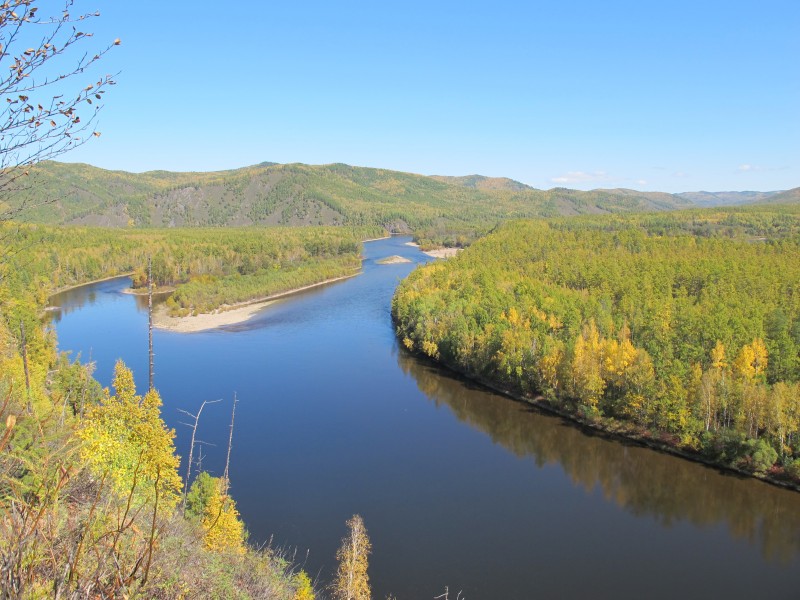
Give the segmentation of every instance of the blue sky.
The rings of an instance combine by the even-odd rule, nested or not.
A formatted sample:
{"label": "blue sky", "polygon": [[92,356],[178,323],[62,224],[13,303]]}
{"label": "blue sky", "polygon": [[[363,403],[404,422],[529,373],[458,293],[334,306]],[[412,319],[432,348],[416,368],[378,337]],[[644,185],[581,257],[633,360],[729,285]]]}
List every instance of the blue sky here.
{"label": "blue sky", "polygon": [[337,162],[429,174],[507,176],[544,189],[559,186],[576,188],[621,187],[660,191],[789,189],[800,184],[800,1],[546,2],[241,2],[234,3],[77,0],[80,7],[102,11],[89,28],[98,43],[120,37],[123,43],[104,59],[103,69],[119,73],[117,86],[108,93],[100,119],[101,138],[63,157],[107,168],[141,171],[155,169],[198,171],[235,168],[265,161],[319,164]]}

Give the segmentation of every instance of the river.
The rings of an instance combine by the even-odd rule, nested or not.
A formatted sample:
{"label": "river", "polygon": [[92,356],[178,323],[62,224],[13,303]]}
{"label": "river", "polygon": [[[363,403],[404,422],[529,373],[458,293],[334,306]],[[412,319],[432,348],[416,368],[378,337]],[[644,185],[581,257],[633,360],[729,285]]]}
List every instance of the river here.
{"label": "river", "polygon": [[[346,521],[353,513],[362,514],[374,547],[369,570],[375,598],[428,599],[449,590],[469,600],[551,598],[795,598],[800,592],[800,495],[632,445],[610,441],[477,386],[408,353],[397,345],[390,318],[390,298],[399,280],[428,258],[400,237],[366,243],[363,275],[302,293],[273,304],[246,323],[197,334],[155,331],[155,384],[164,397],[163,419],[177,431],[176,446],[182,457],[187,455],[190,432],[177,409],[195,412],[203,400],[224,399],[205,408],[197,435],[204,443],[202,468],[218,475],[223,471],[233,394],[238,395],[231,468],[232,491],[253,542],[270,542],[291,552],[312,576],[329,581]],[[50,304],[62,307],[52,316],[61,349],[96,362],[99,382],[109,385],[115,360],[121,358],[133,369],[141,392],[147,385],[147,314],[143,300],[121,292],[130,283],[124,278],[78,288],[53,297]],[[375,260],[392,255],[408,257],[412,263],[380,265]]]}

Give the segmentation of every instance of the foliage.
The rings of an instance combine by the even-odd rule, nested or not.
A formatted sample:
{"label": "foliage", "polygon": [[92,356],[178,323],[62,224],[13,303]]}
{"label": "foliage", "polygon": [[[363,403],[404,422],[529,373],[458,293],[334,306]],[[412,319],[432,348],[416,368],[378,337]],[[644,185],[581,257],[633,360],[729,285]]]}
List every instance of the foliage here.
{"label": "foliage", "polygon": [[186,515],[191,518],[200,519],[204,516],[210,504],[212,496],[216,493],[217,482],[215,478],[205,471],[201,471],[194,480],[187,495],[186,504]]}
{"label": "foliage", "polygon": [[[750,209],[696,211],[668,214],[581,218],[509,223],[449,261],[418,269],[398,287],[392,310],[404,345],[470,374],[523,394],[539,393],[561,406],[590,418],[603,417],[625,420],[689,448],[704,448],[718,460],[762,473],[776,461],[786,464],[800,455],[800,213],[796,207],[770,206]],[[740,440],[731,446],[726,439]]]}
{"label": "foliage", "polygon": [[470,186],[456,180],[344,165],[264,164],[229,171],[202,173],[175,173],[160,171],[137,174],[104,170],[85,165],[71,165],[49,162],[40,165],[35,172],[41,196],[65,198],[60,204],[43,206],[35,215],[36,222],[81,225],[160,227],[314,225],[378,226],[397,232],[417,231],[421,239],[454,245],[465,244],[502,221],[516,218],[604,212],[612,213],[636,210],[660,210],[691,206],[689,202],[677,196],[620,190],[577,191],[560,188],[544,191],[522,186]]}
{"label": "foliage", "polygon": [[[170,433],[158,417],[160,400],[155,392],[141,397],[135,394],[130,370],[118,365],[114,397],[91,377],[91,365],[85,367],[56,354],[54,337],[43,329],[37,318],[46,296],[29,270],[12,268],[0,283],[3,318],[0,322],[0,563],[2,567],[0,595],[11,597],[47,597],[248,598],[292,598],[299,586],[291,563],[269,548],[257,551],[241,544],[237,553],[209,551],[205,543],[206,532],[197,520],[185,520],[174,507],[180,483]],[[19,320],[25,322],[31,387],[27,390],[20,353]]]}
{"label": "foliage", "polygon": [[26,209],[51,202],[53,197],[43,198],[31,190],[30,168],[40,161],[54,158],[100,134],[92,127],[107,87],[114,84],[112,77],[92,75],[96,64],[119,40],[103,48],[91,48],[92,34],[85,31],[85,26],[100,13],[71,14],[74,0],[65,0],[60,11],[50,4],[33,0],[11,0],[0,5],[0,96],[3,108],[0,123],[0,220],[24,217]]}
{"label": "foliage", "polygon": [[368,574],[368,557],[371,551],[371,544],[362,518],[358,515],[354,515],[347,523],[348,533],[343,539],[336,556],[339,564],[335,580],[332,585],[332,592],[335,599],[342,600],[370,600],[371,596]]}
{"label": "foliage", "polygon": [[136,495],[142,494],[148,499],[157,493],[160,498],[160,506],[165,510],[170,510],[177,504],[182,483],[176,472],[180,461],[174,452],[174,431],[166,429],[160,415],[161,400],[157,391],[151,390],[144,397],[136,395],[132,372],[120,361],[115,368],[114,381],[116,396],[107,395],[100,405],[91,408],[78,432],[79,438],[84,442],[81,452],[82,458],[97,478],[108,478],[118,492],[123,493],[132,489]]}
{"label": "foliage", "polygon": [[212,492],[206,504],[201,523],[205,534],[205,542],[208,550],[241,553],[245,552],[245,530],[234,501],[228,494],[227,483],[223,478],[214,478]]}
{"label": "foliage", "polygon": [[293,600],[315,600],[316,596],[313,589],[312,583],[308,575],[305,571],[301,570],[296,575],[294,579],[295,583],[297,586]]}
{"label": "foliage", "polygon": [[[119,274],[132,273],[134,286],[145,286],[147,258],[153,256],[153,278],[158,287],[178,286],[168,305],[173,313],[182,314],[215,310],[221,305],[245,301],[334,278],[354,274],[360,265],[361,239],[382,233],[375,228],[343,228],[323,227],[255,229],[203,229],[123,231],[104,229],[26,226],[14,228],[16,240],[6,264],[0,264],[0,279],[6,272],[8,304],[15,305],[22,294],[36,294],[32,301],[43,306],[49,294],[56,289]],[[35,313],[24,316],[32,333],[38,328]],[[12,227],[0,228],[0,235]],[[17,314],[12,314],[18,328]]]}

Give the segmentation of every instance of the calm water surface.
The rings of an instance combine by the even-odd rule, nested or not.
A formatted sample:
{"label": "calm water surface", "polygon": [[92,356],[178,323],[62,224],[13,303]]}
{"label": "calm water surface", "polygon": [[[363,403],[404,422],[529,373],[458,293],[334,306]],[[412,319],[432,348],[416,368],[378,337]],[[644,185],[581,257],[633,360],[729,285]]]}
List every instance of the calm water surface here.
{"label": "calm water surface", "polygon": [[[370,572],[375,598],[429,599],[445,591],[463,590],[467,600],[549,598],[795,598],[800,596],[800,494],[728,475],[666,455],[588,435],[570,425],[475,386],[399,349],[390,320],[390,299],[399,280],[428,258],[400,237],[366,244],[363,275],[275,303],[245,324],[202,333],[155,332],[156,384],[164,399],[163,417],[176,431],[179,454],[187,455],[190,430],[180,425],[179,408],[195,412],[203,400],[225,399],[205,408],[197,436],[206,442],[202,466],[216,475],[223,471],[232,397],[239,394],[231,469],[233,493],[253,539],[293,548],[309,573],[329,581],[345,522],[354,512],[363,515],[373,543]],[[147,321],[145,303],[121,292],[129,283],[122,278],[73,290],[51,299],[63,309],[53,317],[61,349],[97,362],[97,378],[107,386],[118,357],[134,369],[142,392],[147,381]],[[374,260],[396,254],[412,259],[412,264],[377,265]]]}

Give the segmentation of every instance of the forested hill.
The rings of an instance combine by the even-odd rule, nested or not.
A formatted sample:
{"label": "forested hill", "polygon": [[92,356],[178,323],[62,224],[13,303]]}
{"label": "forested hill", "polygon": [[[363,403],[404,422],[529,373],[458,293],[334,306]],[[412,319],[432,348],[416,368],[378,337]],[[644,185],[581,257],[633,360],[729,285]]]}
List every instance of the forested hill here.
{"label": "forested hill", "polygon": [[703,459],[774,478],[789,477],[800,484],[800,204],[711,209],[644,215],[587,216],[568,219],[534,220],[506,223],[454,258],[417,269],[399,285],[391,306],[398,333],[404,346],[520,397],[536,398],[593,426],[664,442]]}
{"label": "forested hill", "polygon": [[474,176],[460,177],[432,177],[393,171],[336,164],[318,166],[264,163],[236,170],[202,173],[182,173],[155,171],[138,174],[100,169],[89,165],[44,162],[31,171],[32,192],[25,200],[32,208],[26,211],[26,220],[38,223],[149,227],[279,225],[380,225],[395,231],[445,230],[456,231],[490,226],[512,218],[676,209],[691,206],[691,201],[668,194],[638,192],[630,190],[597,190],[586,192],[560,188],[541,191],[509,179]]}
{"label": "forested hill", "polygon": [[788,191],[779,192],[759,200],[759,204],[791,204],[800,203],[800,187],[787,190]]}

